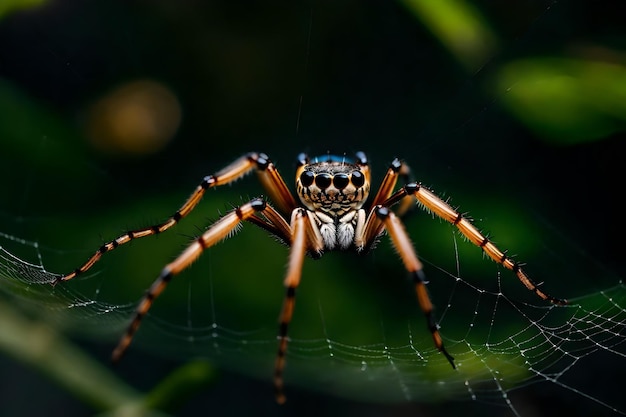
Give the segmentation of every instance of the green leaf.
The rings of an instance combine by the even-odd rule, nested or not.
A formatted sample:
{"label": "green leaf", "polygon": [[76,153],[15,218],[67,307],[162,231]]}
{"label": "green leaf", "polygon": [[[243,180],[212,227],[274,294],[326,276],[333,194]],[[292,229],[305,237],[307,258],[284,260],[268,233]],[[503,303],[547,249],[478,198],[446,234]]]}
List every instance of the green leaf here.
{"label": "green leaf", "polygon": [[511,112],[537,134],[552,142],[560,144],[572,144],[600,139],[613,133],[624,129],[626,120],[626,67],[612,63],[559,58],[535,58],[511,62],[503,67],[497,80],[498,89],[507,90],[504,102]]}

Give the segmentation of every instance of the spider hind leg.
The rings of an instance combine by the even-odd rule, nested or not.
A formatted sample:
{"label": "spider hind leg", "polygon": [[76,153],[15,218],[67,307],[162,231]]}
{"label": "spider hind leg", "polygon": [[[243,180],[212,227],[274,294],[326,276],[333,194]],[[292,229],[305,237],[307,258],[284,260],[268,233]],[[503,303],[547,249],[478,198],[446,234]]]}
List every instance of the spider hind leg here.
{"label": "spider hind leg", "polygon": [[255,198],[231,211],[214,223],[201,235],[192,241],[190,245],[174,260],[165,266],[158,277],[153,283],[140,302],[133,318],[125,333],[120,340],[112,355],[112,362],[118,362],[129,346],[143,319],[148,312],[155,300],[164,290],[173,277],[188,268],[204,251],[230,236],[235,229],[244,221],[248,220],[258,213],[262,213],[269,218],[276,219],[281,218],[280,214],[261,198]]}

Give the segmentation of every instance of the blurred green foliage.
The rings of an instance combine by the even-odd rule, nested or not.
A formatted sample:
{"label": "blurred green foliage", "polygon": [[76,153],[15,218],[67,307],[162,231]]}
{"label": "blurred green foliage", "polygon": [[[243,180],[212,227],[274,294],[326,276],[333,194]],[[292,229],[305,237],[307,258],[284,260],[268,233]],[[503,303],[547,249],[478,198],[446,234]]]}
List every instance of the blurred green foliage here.
{"label": "blurred green foliage", "polygon": [[472,72],[478,71],[495,53],[498,48],[498,39],[479,10],[469,2],[460,0],[443,0],[435,2],[424,0],[406,0],[402,2],[415,14],[416,18],[430,30],[435,38],[439,40],[448,51],[465,67]]}
{"label": "blurred green foliage", "polygon": [[32,8],[33,7],[40,6],[46,2],[46,0],[3,0],[0,4],[0,19],[6,14],[16,10]]}
{"label": "blurred green foliage", "polygon": [[[164,379],[157,387],[144,398],[107,369],[46,324],[26,318],[7,304],[0,302],[0,345],[4,352],[42,372],[96,410],[105,411],[111,416],[135,416],[162,415],[157,411],[176,410],[180,404],[201,386],[205,386],[214,378],[214,371],[205,362],[192,361]],[[4,412],[13,413],[19,412],[19,406],[14,411],[13,404],[5,404]]]}
{"label": "blurred green foliage", "polygon": [[558,144],[569,145],[581,142],[601,139],[624,130],[626,123],[626,68],[621,63],[551,57],[521,60],[508,63],[502,70],[497,83],[500,90],[509,90],[504,98],[512,113],[539,135]]}

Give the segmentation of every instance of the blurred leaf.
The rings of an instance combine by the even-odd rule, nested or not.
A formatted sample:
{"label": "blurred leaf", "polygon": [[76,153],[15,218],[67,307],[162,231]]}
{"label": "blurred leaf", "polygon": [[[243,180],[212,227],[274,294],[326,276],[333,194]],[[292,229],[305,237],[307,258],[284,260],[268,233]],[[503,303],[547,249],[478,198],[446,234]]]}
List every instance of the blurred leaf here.
{"label": "blurred leaf", "polygon": [[174,411],[184,404],[192,395],[215,379],[215,371],[206,361],[194,361],[182,366],[165,378],[147,395],[143,397],[101,364],[87,355],[51,327],[41,322],[23,317],[22,313],[14,311],[9,304],[0,301],[0,350],[44,373],[77,397],[95,409],[108,410],[104,415],[113,416],[165,416],[160,410]]}
{"label": "blurred leaf", "polygon": [[0,301],[0,349],[9,355],[31,366],[45,374],[88,404],[97,409],[108,409],[136,402],[140,397],[132,388],[126,385],[111,372],[83,352],[50,327],[42,323],[28,319],[22,316],[21,312],[14,311],[9,304]]}
{"label": "blurred leaf", "polygon": [[503,68],[497,81],[499,89],[509,91],[504,97],[504,101],[513,114],[538,134],[552,142],[563,144],[571,144],[599,139],[624,128],[626,119],[626,67],[611,63],[560,58],[536,58],[517,61],[510,63]]}
{"label": "blurred leaf", "polygon": [[216,373],[212,366],[205,360],[196,360],[188,363],[178,368],[168,376],[161,381],[147,396],[145,401],[149,409],[155,409],[173,411],[184,405],[189,399],[194,394],[215,380]]}
{"label": "blurred leaf", "polygon": [[498,40],[489,27],[486,21],[472,5],[461,0],[441,0],[436,2],[425,0],[403,0],[403,2],[410,10],[444,45],[468,70],[473,72],[479,69],[494,52],[497,48]]}
{"label": "blurred leaf", "polygon": [[43,4],[47,0],[2,0],[0,3],[0,18],[14,10],[23,9],[39,6]]}

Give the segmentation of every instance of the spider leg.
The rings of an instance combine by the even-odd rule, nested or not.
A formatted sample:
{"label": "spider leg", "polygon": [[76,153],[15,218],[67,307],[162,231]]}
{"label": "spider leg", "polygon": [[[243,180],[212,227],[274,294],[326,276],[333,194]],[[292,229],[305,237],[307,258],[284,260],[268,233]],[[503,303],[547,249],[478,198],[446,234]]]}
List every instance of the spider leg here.
{"label": "spider leg", "polygon": [[522,268],[519,263],[515,262],[503,251],[499,249],[484,235],[473,225],[471,221],[429,190],[417,183],[411,183],[406,185],[384,202],[382,206],[388,206],[397,202],[410,195],[414,196],[426,209],[431,211],[436,215],[457,227],[459,231],[475,245],[479,247],[493,260],[508,269],[513,271],[517,277],[525,286],[529,290],[533,292],[542,299],[557,305],[566,305],[568,300],[556,298],[539,289],[539,284],[535,283],[526,273]]}
{"label": "spider leg", "polygon": [[263,212],[264,219],[257,215],[254,215],[246,220],[265,230],[277,238],[279,241],[288,246],[290,245],[291,237],[291,228],[281,214],[274,210],[267,210]]}
{"label": "spider leg", "polygon": [[[396,157],[391,163],[384,177],[376,195],[372,201],[369,207],[373,207],[380,205],[392,195],[399,177],[402,177],[407,184],[410,173],[410,167]],[[409,207],[405,207],[404,212],[408,211]]]}
{"label": "spider leg", "polygon": [[275,362],[274,381],[276,400],[279,404],[285,403],[286,399],[284,392],[284,381],[283,376],[286,358],[285,358],[288,342],[287,333],[289,324],[292,318],[295,302],[295,293],[300,281],[304,258],[307,251],[307,236],[310,232],[311,224],[305,209],[295,209],[292,214],[291,224],[292,232],[291,247],[287,273],[284,282],[286,289],[286,293],[280,315],[279,323],[279,332],[278,336],[279,344]]}
{"label": "spider leg", "polygon": [[405,195],[400,198],[394,199],[390,204],[386,203],[392,198],[392,194],[399,178],[402,177],[406,184],[410,176],[410,167],[396,157],[391,163],[374,198],[369,206],[370,208],[364,229],[364,233],[355,235],[355,244],[357,251],[367,253],[372,249],[385,226],[377,216],[373,215],[375,206],[383,205],[387,207],[402,202],[397,212],[398,216],[403,217],[409,210],[413,208],[413,197]]}
{"label": "spider leg", "polygon": [[[231,183],[241,178],[256,168],[260,182],[278,208],[287,213],[291,212],[296,206],[295,200],[274,165],[266,154],[253,152],[242,156],[224,168],[214,174],[206,176],[180,208],[164,222],[150,227],[128,231],[116,238],[104,244],[83,264],[70,273],[60,276],[54,281],[53,285],[61,281],[67,281],[87,271],[101,258],[103,254],[135,239],[164,232],[176,224],[196,207],[207,189]],[[281,233],[275,233],[282,237]]]}
{"label": "spider leg", "polygon": [[373,208],[370,217],[376,217],[378,221],[367,221],[364,234],[368,234],[368,227],[376,229],[381,222],[388,232],[391,238],[393,244],[400,256],[405,267],[412,277],[419,305],[424,314],[436,348],[445,356],[453,368],[456,368],[453,357],[449,354],[445,348],[440,334],[438,325],[433,314],[433,306],[427,291],[426,286],[427,281],[423,272],[423,267],[417,256],[414,248],[399,217],[391,210],[387,207],[379,205]]}
{"label": "spider leg", "polygon": [[117,362],[128,348],[143,318],[147,313],[155,300],[163,291],[172,278],[187,268],[201,255],[203,251],[213,246],[224,239],[228,238],[242,221],[249,220],[258,213],[270,213],[268,217],[281,216],[261,198],[256,198],[228,213],[217,221],[195,240],[173,261],[164,267],[159,276],[147,291],[136,309],[134,317],[112,354],[112,361]]}

